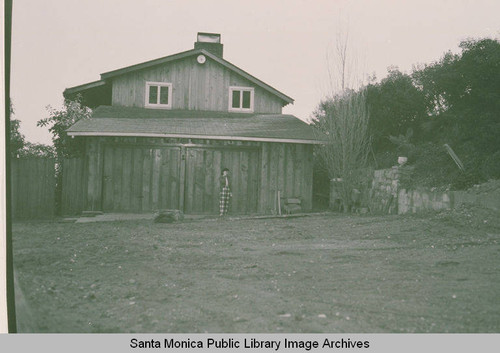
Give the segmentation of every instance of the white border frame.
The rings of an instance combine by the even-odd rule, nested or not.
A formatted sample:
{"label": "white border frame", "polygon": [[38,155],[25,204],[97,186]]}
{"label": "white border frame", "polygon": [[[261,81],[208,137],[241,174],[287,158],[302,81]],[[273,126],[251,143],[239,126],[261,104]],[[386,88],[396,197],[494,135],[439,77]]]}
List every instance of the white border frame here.
{"label": "white border frame", "polygon": [[[10,157],[6,155],[4,148],[1,148],[0,157],[0,236],[0,333],[3,334],[9,333],[7,286],[7,278],[10,274],[6,272],[8,268],[7,259],[7,207],[6,198],[7,194],[6,173],[11,171],[6,169],[7,159]],[[3,84],[0,90],[4,95],[0,102],[0,107],[1,111],[0,116],[2,123],[0,127],[0,142],[2,146],[6,146],[5,142],[5,120],[9,118],[5,113],[6,104],[5,99],[5,84],[6,80],[5,63],[5,59],[6,45],[2,45],[0,49],[0,60],[2,67],[0,70],[0,77]],[[5,3],[0,10],[1,17],[0,22],[0,35],[5,39],[5,22],[7,13],[5,11]],[[14,293],[13,289],[10,293]]]}
{"label": "white border frame", "polygon": [[[164,82],[157,82],[147,81],[145,85],[145,107],[147,108],[162,109],[171,109],[172,107],[172,95],[173,91],[172,87],[172,83]],[[168,95],[168,104],[153,104],[149,103],[149,90],[151,86],[164,87],[168,87],[169,90]],[[157,102],[159,102],[160,98],[160,89],[158,92]]]}
{"label": "white border frame", "polygon": [[[230,86],[229,89],[229,96],[228,100],[229,102],[228,107],[228,111],[235,112],[242,112],[253,113],[254,111],[254,87],[231,86]],[[232,101],[233,91],[234,91],[239,89],[240,93],[240,107],[243,103],[243,92],[245,91],[249,91],[250,93],[250,108],[233,108],[232,105]]]}

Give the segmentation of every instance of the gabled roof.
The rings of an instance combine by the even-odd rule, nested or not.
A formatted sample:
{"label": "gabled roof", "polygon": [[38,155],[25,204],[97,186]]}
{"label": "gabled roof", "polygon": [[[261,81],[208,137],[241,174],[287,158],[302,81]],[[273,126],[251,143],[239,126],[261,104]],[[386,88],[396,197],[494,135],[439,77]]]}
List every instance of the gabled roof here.
{"label": "gabled roof", "polygon": [[90,89],[100,87],[105,85],[106,83],[105,81],[101,80],[97,81],[95,81],[88,83],[80,85],[65,89],[64,93],[72,94],[82,90]]}
{"label": "gabled roof", "polygon": [[66,97],[100,85],[105,85],[108,81],[114,77],[135,71],[144,69],[182,59],[190,56],[202,54],[217,62],[223,66],[247,79],[251,82],[282,99],[286,104],[293,103],[293,99],[253,76],[227,61],[203,49],[193,49],[187,51],[137,64],[119,69],[107,72],[101,74],[101,80],[69,88],[64,91],[64,96]]}
{"label": "gabled roof", "polygon": [[76,95],[80,93],[82,94],[83,102],[86,105],[92,108],[102,105],[110,104],[111,100],[112,92],[111,85],[106,83],[105,81],[100,80],[81,85],[66,89],[63,94],[65,98],[74,99]]}
{"label": "gabled roof", "polygon": [[249,114],[203,111],[145,109],[133,107],[101,106],[95,110],[91,119],[81,120],[76,123],[67,130],[69,136],[119,136],[192,138],[226,140],[255,141],[312,144],[321,144],[325,142],[311,126],[292,115],[272,114]]}

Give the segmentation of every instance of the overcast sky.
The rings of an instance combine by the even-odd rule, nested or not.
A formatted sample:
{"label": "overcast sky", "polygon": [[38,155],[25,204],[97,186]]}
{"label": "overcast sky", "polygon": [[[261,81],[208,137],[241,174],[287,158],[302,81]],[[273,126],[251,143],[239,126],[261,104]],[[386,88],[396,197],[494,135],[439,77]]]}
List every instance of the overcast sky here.
{"label": "overcast sky", "polygon": [[339,32],[349,34],[350,53],[358,59],[358,69],[367,74],[376,74],[377,79],[385,78],[388,66],[397,66],[401,71],[410,72],[414,64],[430,63],[438,60],[447,49],[457,53],[460,40],[483,37],[500,38],[500,0],[421,0],[413,1],[391,0],[348,0],[284,1],[260,0],[246,1],[224,0],[85,0],[15,0],[13,6],[11,94],[14,105],[16,118],[21,120],[21,131],[30,142],[52,143],[47,129],[36,127],[37,120],[48,116],[46,105],[56,108],[62,107],[62,92],[66,88],[97,80],[100,73],[192,49],[198,31],[221,33],[225,59],[295,99],[295,103],[284,108],[284,112],[307,120],[321,99],[328,93],[327,52],[332,60],[334,42]]}

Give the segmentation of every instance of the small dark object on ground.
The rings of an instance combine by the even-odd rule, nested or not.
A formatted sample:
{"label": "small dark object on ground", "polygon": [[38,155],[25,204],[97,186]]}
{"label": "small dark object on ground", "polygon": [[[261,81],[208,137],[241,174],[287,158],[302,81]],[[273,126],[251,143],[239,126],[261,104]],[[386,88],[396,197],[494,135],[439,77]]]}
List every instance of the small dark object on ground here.
{"label": "small dark object on ground", "polygon": [[154,214],[154,223],[172,223],[178,221],[180,221],[184,219],[184,215],[182,211],[178,210],[170,210],[166,209],[168,210],[160,210]]}
{"label": "small dark object on ground", "polygon": [[367,207],[362,207],[357,209],[357,213],[362,214],[368,214],[369,212],[369,208]]}

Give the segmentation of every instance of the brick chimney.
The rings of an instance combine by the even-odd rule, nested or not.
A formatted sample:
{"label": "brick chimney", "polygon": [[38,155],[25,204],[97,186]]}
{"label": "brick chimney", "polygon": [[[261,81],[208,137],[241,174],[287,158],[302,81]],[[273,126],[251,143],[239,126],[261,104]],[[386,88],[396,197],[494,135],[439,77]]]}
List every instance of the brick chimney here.
{"label": "brick chimney", "polygon": [[197,36],[197,40],[194,44],[194,49],[203,49],[221,58],[222,58],[223,54],[223,44],[221,44],[221,34],[212,33],[198,32]]}

